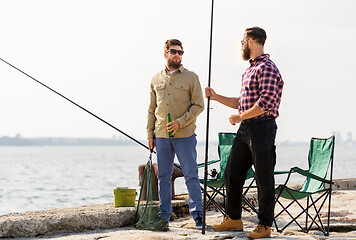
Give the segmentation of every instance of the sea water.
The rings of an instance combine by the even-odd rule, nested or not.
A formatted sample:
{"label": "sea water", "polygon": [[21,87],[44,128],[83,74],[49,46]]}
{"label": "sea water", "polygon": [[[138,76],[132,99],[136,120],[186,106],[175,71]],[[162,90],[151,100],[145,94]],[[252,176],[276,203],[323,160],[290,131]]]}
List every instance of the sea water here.
{"label": "sea water", "polygon": [[[113,189],[117,187],[125,187],[136,188],[139,194],[138,173],[138,166],[147,162],[149,155],[148,151],[140,146],[45,146],[39,147],[0,147],[0,215],[11,213],[80,206],[94,204],[113,203]],[[277,146],[277,159],[276,170],[288,170],[292,167],[298,166],[304,169],[308,168],[307,158],[308,146]],[[355,147],[335,146],[334,178],[352,178],[356,177],[354,170],[355,166],[356,151]],[[187,193],[183,177],[175,180],[175,188],[176,194]],[[209,160],[217,159],[216,145],[212,144],[209,148]],[[205,154],[205,146],[198,146],[198,162],[204,162]],[[282,182],[286,176],[276,178],[276,182]],[[219,165],[215,164],[208,167],[219,169]],[[203,169],[199,169],[199,174],[203,179]],[[302,181],[302,178],[295,178],[295,182]],[[153,155],[153,162],[156,162],[155,155]]]}

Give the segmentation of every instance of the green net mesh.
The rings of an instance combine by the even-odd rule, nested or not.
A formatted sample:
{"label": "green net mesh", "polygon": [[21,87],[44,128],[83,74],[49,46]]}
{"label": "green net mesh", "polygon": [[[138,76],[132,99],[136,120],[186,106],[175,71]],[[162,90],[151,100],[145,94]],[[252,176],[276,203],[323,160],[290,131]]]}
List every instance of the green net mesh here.
{"label": "green net mesh", "polygon": [[152,165],[152,152],[151,152],[147,163],[145,167],[142,183],[139,197],[137,207],[135,218],[135,228],[139,229],[155,231],[168,231],[168,223],[164,220],[160,218],[158,214],[159,210],[158,188],[154,174],[154,171]]}

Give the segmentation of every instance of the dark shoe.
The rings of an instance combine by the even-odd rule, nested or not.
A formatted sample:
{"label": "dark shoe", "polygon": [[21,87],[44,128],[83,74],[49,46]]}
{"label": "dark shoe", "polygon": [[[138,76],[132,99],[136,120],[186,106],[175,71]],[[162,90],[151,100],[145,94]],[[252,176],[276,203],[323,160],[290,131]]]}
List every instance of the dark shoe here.
{"label": "dark shoe", "polygon": [[169,226],[168,222],[158,216],[155,217],[155,218],[151,220],[150,224],[149,224],[150,226],[148,230],[155,231],[167,231],[169,230]]}
{"label": "dark shoe", "polygon": [[202,229],[203,224],[203,220],[202,217],[196,217],[198,218],[194,219],[196,224],[196,228],[198,229]]}

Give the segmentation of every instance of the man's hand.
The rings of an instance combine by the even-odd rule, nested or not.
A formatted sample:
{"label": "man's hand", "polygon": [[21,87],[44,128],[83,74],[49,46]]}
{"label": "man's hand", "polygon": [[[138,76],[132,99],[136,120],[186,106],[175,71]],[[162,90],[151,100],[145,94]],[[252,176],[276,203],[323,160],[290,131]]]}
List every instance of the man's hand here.
{"label": "man's hand", "polygon": [[180,126],[179,122],[175,120],[176,121],[173,121],[169,122],[166,126],[168,132],[174,131],[173,132],[173,136],[176,132],[180,127]]}
{"label": "man's hand", "polygon": [[153,150],[155,146],[155,139],[151,138],[149,138],[148,141],[148,146],[150,150]]}
{"label": "man's hand", "polygon": [[216,92],[211,88],[210,87],[206,87],[205,90],[205,96],[206,98],[210,97],[210,100],[216,100],[216,96],[217,96]]}
{"label": "man's hand", "polygon": [[234,114],[229,117],[229,121],[231,125],[235,125],[236,123],[240,123],[242,120],[243,122],[243,120],[240,114]]}

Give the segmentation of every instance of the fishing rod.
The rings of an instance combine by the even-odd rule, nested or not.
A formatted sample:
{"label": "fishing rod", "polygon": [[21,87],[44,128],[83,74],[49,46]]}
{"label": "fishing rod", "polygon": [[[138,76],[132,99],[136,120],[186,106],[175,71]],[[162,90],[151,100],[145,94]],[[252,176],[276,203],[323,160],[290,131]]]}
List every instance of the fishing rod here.
{"label": "fishing rod", "polygon": [[76,103],[70,99],[61,94],[43,83],[26,73],[8,62],[1,58],[0,59],[0,60],[17,70],[28,77],[32,79],[43,86],[60,96],[86,112],[103,122],[119,132],[135,142],[149,150],[149,147],[145,145],[139,141],[132,137],[127,134],[114,126],[88,110]]}
{"label": "fishing rod", "polygon": [[[203,208],[203,219],[202,234],[205,234],[205,230],[206,224],[205,225],[206,219],[206,198],[207,186],[208,166],[208,151],[209,135],[209,131],[210,101],[210,97],[208,97],[207,104],[207,122],[206,126],[205,155],[204,178],[204,187]],[[210,87],[211,79],[211,68],[212,48],[212,43],[213,23],[213,16],[214,4],[214,0],[212,0],[211,13],[211,20],[210,37],[210,41],[209,60],[209,64],[208,83],[208,87]]]}

